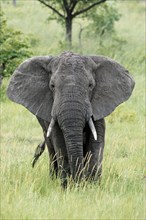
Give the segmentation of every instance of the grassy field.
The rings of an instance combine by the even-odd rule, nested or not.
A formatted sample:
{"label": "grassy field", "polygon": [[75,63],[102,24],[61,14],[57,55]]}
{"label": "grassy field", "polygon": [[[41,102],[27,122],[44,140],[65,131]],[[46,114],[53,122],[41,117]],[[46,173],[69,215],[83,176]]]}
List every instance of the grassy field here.
{"label": "grassy field", "polygon": [[[5,91],[8,83],[7,79],[4,80],[1,90],[1,133],[1,200],[1,219],[27,220],[68,219],[113,219],[117,220],[121,219],[134,220],[145,219],[145,192],[144,188],[145,178],[145,166],[144,162],[145,156],[144,142],[145,99],[144,92],[145,88],[144,61],[144,8],[142,4],[132,3],[128,1],[117,3],[120,13],[123,15],[120,20],[116,25],[119,36],[128,42],[123,46],[121,51],[113,54],[111,52],[112,48],[107,47],[103,54],[111,55],[117,60],[125,65],[133,75],[136,82],[136,86],[132,96],[129,101],[121,105],[106,120],[106,143],[103,164],[103,178],[100,186],[92,184],[88,184],[84,187],[69,189],[65,192],[61,190],[59,179],[52,181],[48,174],[49,167],[47,150],[43,155],[34,169],[31,168],[32,158],[36,147],[43,137],[42,132],[34,116],[23,107],[9,101],[5,95]],[[32,1],[27,5],[27,1],[19,1],[18,8],[13,8],[11,4],[2,3],[2,8],[8,19],[8,25],[21,29],[24,33],[36,35],[39,40],[33,48],[35,55],[50,53],[55,54],[62,52],[57,43],[63,34],[62,29],[56,22],[44,23],[48,15],[46,8],[42,9],[39,4]],[[90,54],[97,53],[96,45],[87,40],[83,42],[86,46],[83,51]],[[78,29],[76,27],[74,35],[77,36]],[[30,16],[26,16],[26,11]]]}

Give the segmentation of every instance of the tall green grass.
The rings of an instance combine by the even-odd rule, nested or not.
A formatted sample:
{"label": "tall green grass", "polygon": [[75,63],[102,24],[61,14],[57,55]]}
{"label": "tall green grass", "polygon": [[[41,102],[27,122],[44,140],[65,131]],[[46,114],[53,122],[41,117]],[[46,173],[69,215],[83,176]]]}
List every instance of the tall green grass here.
{"label": "tall green grass", "polygon": [[143,97],[142,88],[144,84],[142,76],[137,76],[136,80],[138,84],[131,99],[127,103],[120,106],[112,115],[107,118],[106,143],[103,164],[103,176],[101,186],[90,184],[80,188],[69,189],[65,192],[60,189],[60,180],[51,180],[49,176],[48,168],[48,157],[47,152],[43,155],[35,168],[31,169],[31,162],[34,152],[36,146],[43,138],[42,132],[34,116],[22,107],[10,102],[6,100],[2,104],[1,129],[1,211],[2,219],[92,219],[144,219],[144,136],[144,123],[143,125],[144,115],[143,106],[137,104],[143,102]]}
{"label": "tall green grass", "polygon": [[[110,116],[106,118],[106,141],[103,164],[103,175],[101,185],[87,183],[85,186],[78,188],[77,187],[63,191],[60,187],[60,180],[51,180],[49,176],[49,167],[47,150],[42,156],[33,170],[31,164],[34,151],[39,142],[43,139],[42,131],[34,116],[23,107],[13,103],[8,100],[5,94],[8,80],[4,80],[1,90],[2,97],[1,108],[1,133],[0,131],[1,148],[1,219],[29,220],[50,219],[129,219],[145,219],[144,185],[145,179],[145,166],[144,162],[145,156],[144,143],[144,134],[145,102],[144,89],[145,85],[144,66],[143,62],[144,56],[144,33],[143,29],[144,13],[142,4],[135,4],[125,1],[117,4],[122,15],[121,20],[116,24],[117,32],[122,38],[127,40],[127,44],[123,45],[122,52],[118,51],[113,56],[127,67],[133,74],[136,84],[133,94],[129,101],[119,106]],[[18,1],[18,6],[14,9],[11,4],[2,3],[2,8],[7,16],[9,25],[19,28],[27,34],[34,34],[39,40],[33,48],[36,55],[47,54],[54,51],[56,55],[61,49],[57,48],[57,43],[62,36],[63,30],[56,22],[44,23],[48,15],[47,10],[34,1]],[[85,41],[84,53],[96,53],[95,42]],[[112,48],[110,48],[106,55],[110,55]],[[102,50],[104,54],[107,50]]]}

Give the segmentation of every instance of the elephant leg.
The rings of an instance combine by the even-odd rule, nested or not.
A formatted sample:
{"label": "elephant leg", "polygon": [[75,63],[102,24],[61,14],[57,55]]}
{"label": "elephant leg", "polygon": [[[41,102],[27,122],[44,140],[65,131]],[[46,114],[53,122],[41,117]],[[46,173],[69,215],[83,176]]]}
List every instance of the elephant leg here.
{"label": "elephant leg", "polygon": [[85,167],[85,175],[87,179],[95,180],[100,180],[102,172],[102,163],[104,147],[105,137],[105,123],[104,119],[100,119],[100,120],[94,122],[95,128],[97,132],[97,141],[95,141],[93,136],[89,128],[87,128],[86,133],[86,144],[84,145],[84,149]]}
{"label": "elephant leg", "polygon": [[70,169],[68,159],[67,151],[63,134],[58,124],[57,122],[53,128],[51,135],[51,140],[53,144],[55,151],[56,159],[57,157],[58,170],[61,181],[61,185],[65,188],[67,187],[67,176],[71,175],[70,174]]}
{"label": "elephant leg", "polygon": [[48,139],[46,135],[47,134],[47,130],[49,125],[49,123],[43,120],[38,117],[37,118],[43,130],[45,142],[47,146],[49,155],[50,164],[49,168],[50,166],[50,170],[49,172],[51,177],[54,177],[54,174],[57,178],[58,171],[58,167],[56,159],[55,151],[52,143],[49,137]]}
{"label": "elephant leg", "polygon": [[50,161],[49,169],[49,173],[51,177],[55,177],[53,176],[57,177],[58,175],[58,166],[55,152],[54,147],[50,139],[48,138],[46,138],[47,147]]}

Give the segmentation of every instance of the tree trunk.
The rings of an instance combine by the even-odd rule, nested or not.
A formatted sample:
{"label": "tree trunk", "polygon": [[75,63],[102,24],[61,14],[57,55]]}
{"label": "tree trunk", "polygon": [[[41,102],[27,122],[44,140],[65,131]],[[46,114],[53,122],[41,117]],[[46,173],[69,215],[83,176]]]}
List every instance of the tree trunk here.
{"label": "tree trunk", "polygon": [[68,43],[69,49],[71,49],[72,43],[72,17],[70,16],[68,16],[65,21],[66,23],[66,40]]}
{"label": "tree trunk", "polygon": [[16,6],[16,0],[13,0],[13,6]]}
{"label": "tree trunk", "polygon": [[80,25],[79,38],[79,47],[82,54],[82,35],[81,37],[83,29],[81,25]]}

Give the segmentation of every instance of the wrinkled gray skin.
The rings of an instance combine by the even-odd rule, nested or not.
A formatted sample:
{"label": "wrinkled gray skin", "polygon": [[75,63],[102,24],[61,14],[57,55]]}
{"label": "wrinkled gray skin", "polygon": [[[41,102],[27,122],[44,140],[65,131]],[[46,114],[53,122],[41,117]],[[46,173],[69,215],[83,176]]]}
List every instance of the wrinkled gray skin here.
{"label": "wrinkled gray skin", "polygon": [[[101,56],[83,56],[70,52],[65,52],[57,57],[46,56],[36,57],[29,59],[23,63],[17,68],[12,77],[7,92],[9,98],[15,102],[23,105],[36,115],[39,122],[43,129],[45,141],[49,150],[51,173],[54,169],[56,173],[59,173],[63,185],[65,188],[67,176],[71,176],[75,182],[83,178],[96,180],[100,176],[101,176],[105,134],[105,125],[104,118],[108,115],[121,103],[127,100],[130,96],[134,87],[134,82],[126,69],[115,61],[109,58]],[[88,121],[92,117],[97,134],[97,142],[94,138],[88,125]],[[56,121],[49,139],[46,135],[49,124],[52,118]]]}

